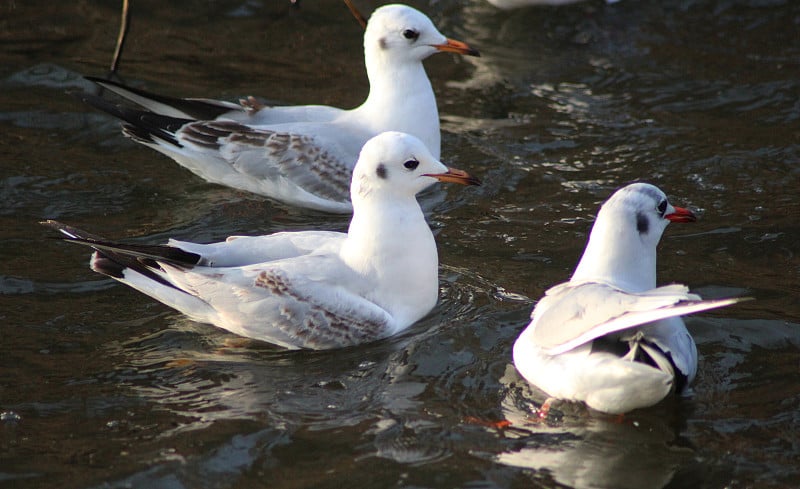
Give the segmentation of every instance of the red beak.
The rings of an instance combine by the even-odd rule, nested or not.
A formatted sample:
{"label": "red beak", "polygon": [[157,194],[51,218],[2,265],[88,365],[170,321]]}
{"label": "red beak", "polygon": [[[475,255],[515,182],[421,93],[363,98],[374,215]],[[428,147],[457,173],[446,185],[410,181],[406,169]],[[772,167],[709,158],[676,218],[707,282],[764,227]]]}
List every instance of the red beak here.
{"label": "red beak", "polygon": [[672,222],[684,223],[689,222],[695,222],[697,219],[696,215],[688,209],[679,207],[674,207],[675,211],[673,213],[663,216],[667,219]]}

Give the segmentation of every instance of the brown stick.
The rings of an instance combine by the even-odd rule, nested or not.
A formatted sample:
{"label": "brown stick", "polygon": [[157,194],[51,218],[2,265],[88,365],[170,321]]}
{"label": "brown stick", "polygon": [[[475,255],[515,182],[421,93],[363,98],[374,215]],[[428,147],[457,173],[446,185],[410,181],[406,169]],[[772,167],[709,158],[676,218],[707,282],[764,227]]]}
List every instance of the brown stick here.
{"label": "brown stick", "polygon": [[129,0],[123,0],[122,7],[122,11],[120,28],[117,40],[116,48],[113,57],[108,78],[110,78],[115,75],[118,69],[120,59],[126,38],[130,23],[129,10]]}
{"label": "brown stick", "polygon": [[352,14],[363,28],[366,30],[367,20],[355,6],[351,0],[343,0],[349,9]]}

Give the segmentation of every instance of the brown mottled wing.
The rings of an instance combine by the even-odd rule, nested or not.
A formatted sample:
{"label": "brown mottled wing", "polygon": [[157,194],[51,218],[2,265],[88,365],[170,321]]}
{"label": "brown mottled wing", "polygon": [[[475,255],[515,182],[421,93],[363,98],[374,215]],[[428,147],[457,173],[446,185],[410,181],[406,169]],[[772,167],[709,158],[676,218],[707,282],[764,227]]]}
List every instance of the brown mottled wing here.
{"label": "brown mottled wing", "polygon": [[189,143],[200,147],[214,150],[238,172],[253,178],[273,180],[286,179],[310,193],[331,200],[344,202],[349,201],[349,189],[352,172],[360,147],[353,152],[353,148],[344,147],[334,139],[325,136],[325,125],[308,124],[308,130],[313,130],[315,125],[321,132],[316,136],[299,133],[258,129],[231,121],[204,121],[184,125],[176,135],[181,143]]}
{"label": "brown mottled wing", "polygon": [[296,339],[303,347],[317,349],[341,347],[369,342],[387,336],[392,330],[392,318],[387,312],[373,303],[333,283],[320,283],[302,279],[294,279],[280,269],[267,269],[260,271],[253,284],[268,291],[279,302],[273,324],[286,334]]}
{"label": "brown mottled wing", "polygon": [[170,276],[178,282],[184,290],[203,299],[218,312],[221,321],[217,325],[241,335],[297,348],[323,349],[336,348],[368,342],[391,335],[396,329],[394,319],[387,311],[365,298],[362,294],[372,288],[339,261],[336,256],[313,256],[277,261],[269,265],[258,265],[241,268],[198,268],[180,273],[170,270]]}

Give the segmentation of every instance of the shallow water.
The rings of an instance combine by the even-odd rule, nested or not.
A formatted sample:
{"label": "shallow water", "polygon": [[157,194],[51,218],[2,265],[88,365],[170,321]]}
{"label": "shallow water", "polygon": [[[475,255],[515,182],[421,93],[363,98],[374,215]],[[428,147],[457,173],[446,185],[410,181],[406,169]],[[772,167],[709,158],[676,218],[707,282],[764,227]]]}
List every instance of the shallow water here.
{"label": "shallow water", "polygon": [[[110,61],[117,30],[118,2],[12,2],[0,6],[0,233],[0,319],[0,484],[16,487],[648,487],[795,487],[800,479],[800,194],[800,3],[789,0],[691,0],[599,2],[502,12],[479,0],[413,2],[432,17],[443,33],[479,47],[481,59],[439,55],[427,61],[443,120],[443,160],[485,179],[478,189],[448,188],[429,214],[440,247],[442,300],[428,317],[397,338],[333,352],[287,352],[193,322],[143,296],[89,271],[87,250],[57,242],[37,221],[53,217],[114,238],[157,243],[172,237],[204,241],[290,229],[346,229],[346,218],[307,212],[202,182],[169,160],[120,136],[117,124],[64,93],[84,86],[79,74],[103,75]],[[659,283],[683,282],[705,296],[751,295],[758,300],[687,319],[700,351],[700,370],[692,395],[614,419],[566,404],[546,423],[530,421],[529,412],[542,395],[527,388],[509,365],[511,346],[543,290],[567,278],[578,259],[596,209],[613,190],[632,180],[649,180],[701,216],[697,224],[669,227],[660,247]],[[120,68],[125,81],[168,94],[231,99],[251,94],[283,102],[355,106],[366,94],[359,27],[337,0],[306,2],[296,11],[281,2],[134,2],[133,28]],[[514,423],[504,431],[488,425],[502,419]]]}

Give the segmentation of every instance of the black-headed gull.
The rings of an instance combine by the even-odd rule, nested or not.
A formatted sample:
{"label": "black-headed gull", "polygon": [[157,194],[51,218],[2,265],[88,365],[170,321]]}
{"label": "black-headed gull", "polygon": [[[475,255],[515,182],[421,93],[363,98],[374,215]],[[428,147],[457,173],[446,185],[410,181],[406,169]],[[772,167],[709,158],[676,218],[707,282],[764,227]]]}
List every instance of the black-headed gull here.
{"label": "black-headed gull", "polygon": [[515,342],[513,350],[514,364],[523,377],[553,398],[582,401],[595,410],[616,414],[656,404],[673,391],[682,392],[692,381],[697,371],[697,353],[695,343],[679,316],[729,305],[745,299],[739,298],[705,301],[679,284],[656,287],[656,247],[668,222],[691,222],[697,220],[691,211],[671,205],[662,191],[651,184],[635,183],[618,190],[600,208],[583,255],[571,279],[548,290],[532,311],[531,322]]}
{"label": "black-headed gull", "polygon": [[82,96],[85,101],[123,120],[126,135],[170,157],[205,180],[267,196],[294,205],[331,212],[348,213],[352,208],[349,199],[349,184],[352,170],[362,146],[372,137],[384,131],[399,131],[411,134],[423,141],[435,159],[440,157],[440,132],[438,111],[434,93],[421,61],[439,51],[471,55],[479,54],[465,43],[447,38],[438,31],[428,17],[413,8],[402,5],[388,5],[376,9],[367,23],[364,39],[364,57],[371,88],[364,104],[351,110],[322,106],[264,107],[198,99],[173,99],[150,94],[117,84],[93,79],[97,83],[144,108],[139,110],[117,106],[104,99],[87,93]]}
{"label": "black-headed gull", "polygon": [[365,143],[354,171],[351,189],[354,213],[347,233],[311,231],[278,233],[260,237],[233,237],[215,244],[199,244],[172,240],[166,245],[135,245],[114,243],[55,221],[43,222],[65,234],[65,240],[94,247],[90,268],[130,286],[200,322],[209,323],[239,335],[272,343],[288,348],[330,349],[367,342],[399,333],[433,309],[438,297],[438,257],[435,241],[414,195],[438,181],[477,186],[478,180],[459,170],[448,168],[436,159],[421,141],[408,134],[387,131]]}

